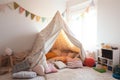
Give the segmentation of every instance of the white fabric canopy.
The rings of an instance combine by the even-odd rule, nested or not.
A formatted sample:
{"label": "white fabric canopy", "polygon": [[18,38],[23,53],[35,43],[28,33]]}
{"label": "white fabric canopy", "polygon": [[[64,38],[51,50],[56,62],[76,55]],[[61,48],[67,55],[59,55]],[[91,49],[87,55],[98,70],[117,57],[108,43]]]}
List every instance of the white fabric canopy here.
{"label": "white fabric canopy", "polygon": [[57,12],[52,20],[48,25],[49,26],[46,26],[43,30],[39,32],[36,40],[34,46],[33,44],[33,49],[29,57],[30,59],[33,63],[32,62],[32,67],[39,63],[40,64],[41,64],[45,67],[47,67],[47,64],[45,55],[52,47],[57,37],[61,31],[62,30],[64,31],[68,38],[71,42],[72,43],[77,47],[80,48],[80,57],[83,62],[86,56],[81,43],[75,38],[74,38],[73,34],[70,30],[69,28],[64,21],[61,16],[59,12]]}

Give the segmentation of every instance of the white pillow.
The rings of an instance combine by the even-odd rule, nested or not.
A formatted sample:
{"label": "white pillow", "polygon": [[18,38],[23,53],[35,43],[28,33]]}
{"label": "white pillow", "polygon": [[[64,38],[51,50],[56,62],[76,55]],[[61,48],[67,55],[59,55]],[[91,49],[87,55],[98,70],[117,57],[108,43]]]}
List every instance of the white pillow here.
{"label": "white pillow", "polygon": [[53,63],[55,64],[55,66],[59,69],[65,68],[66,67],[66,63],[65,65],[62,61],[57,61]]}
{"label": "white pillow", "polygon": [[38,75],[34,72],[30,71],[19,71],[21,72],[13,73],[12,76],[13,78],[20,79],[30,79],[36,77]]}

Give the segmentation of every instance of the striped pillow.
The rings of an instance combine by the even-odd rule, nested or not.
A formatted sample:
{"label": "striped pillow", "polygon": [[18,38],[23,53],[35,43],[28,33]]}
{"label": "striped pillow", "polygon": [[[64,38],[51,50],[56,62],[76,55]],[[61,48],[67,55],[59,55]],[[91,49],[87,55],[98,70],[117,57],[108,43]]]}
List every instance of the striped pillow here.
{"label": "striped pillow", "polygon": [[74,60],[72,61],[68,61],[67,63],[67,67],[70,68],[82,68],[83,66],[82,61],[80,60]]}

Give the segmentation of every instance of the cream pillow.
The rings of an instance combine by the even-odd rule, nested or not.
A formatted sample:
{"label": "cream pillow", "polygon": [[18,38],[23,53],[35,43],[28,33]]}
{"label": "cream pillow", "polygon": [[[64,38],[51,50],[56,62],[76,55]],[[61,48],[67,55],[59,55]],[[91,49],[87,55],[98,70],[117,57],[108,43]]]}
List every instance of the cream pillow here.
{"label": "cream pillow", "polygon": [[59,56],[61,55],[61,51],[58,49],[54,49],[51,51],[55,53]]}
{"label": "cream pillow", "polygon": [[57,61],[53,63],[55,64],[55,66],[59,69],[65,68],[66,67],[66,63],[65,65],[62,61]]}

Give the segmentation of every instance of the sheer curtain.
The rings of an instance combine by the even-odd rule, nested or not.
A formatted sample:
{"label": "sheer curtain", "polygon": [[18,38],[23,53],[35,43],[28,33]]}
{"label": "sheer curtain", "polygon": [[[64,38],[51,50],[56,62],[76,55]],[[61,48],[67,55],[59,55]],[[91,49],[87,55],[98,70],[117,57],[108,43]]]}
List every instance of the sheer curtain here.
{"label": "sheer curtain", "polygon": [[89,6],[87,7],[83,10],[80,12],[78,11],[74,12],[74,14],[71,13],[70,16],[69,24],[70,28],[73,32],[78,40],[80,40],[81,44],[82,43],[85,50],[91,50],[95,49],[96,45],[97,35],[97,19],[96,10],[94,6]]}

